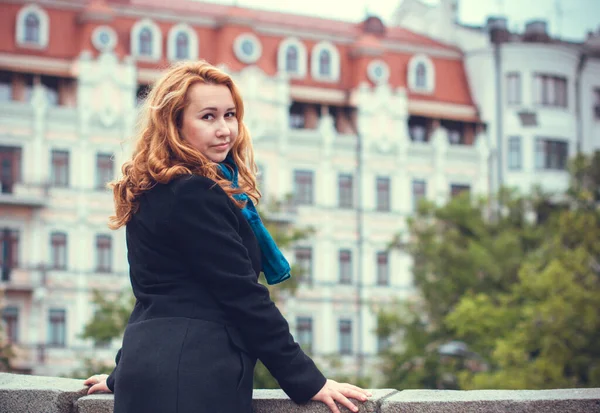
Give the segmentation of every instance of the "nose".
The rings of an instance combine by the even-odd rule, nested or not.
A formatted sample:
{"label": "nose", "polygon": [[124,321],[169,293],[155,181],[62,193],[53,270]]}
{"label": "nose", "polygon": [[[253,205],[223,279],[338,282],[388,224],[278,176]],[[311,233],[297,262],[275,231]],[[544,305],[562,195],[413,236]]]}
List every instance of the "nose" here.
{"label": "nose", "polygon": [[225,120],[226,119],[221,119],[217,126],[216,135],[218,137],[228,137],[230,134],[230,130]]}

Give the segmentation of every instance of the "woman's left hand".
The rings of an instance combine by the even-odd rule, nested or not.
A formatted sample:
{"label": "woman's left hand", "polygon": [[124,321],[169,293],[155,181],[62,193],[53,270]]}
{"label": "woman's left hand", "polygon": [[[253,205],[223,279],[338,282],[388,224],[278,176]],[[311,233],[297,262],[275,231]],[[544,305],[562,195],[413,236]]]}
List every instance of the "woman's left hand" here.
{"label": "woman's left hand", "polygon": [[354,412],[358,412],[358,407],[353,404],[348,398],[349,397],[353,398],[362,402],[366,401],[372,394],[367,390],[362,389],[354,385],[346,383],[339,383],[333,380],[328,379],[323,387],[311,400],[320,401],[326,404],[333,413],[340,413],[340,412],[335,402],[337,402]]}
{"label": "woman's left hand", "polygon": [[88,390],[87,394],[90,395],[90,394],[102,392],[103,393],[112,393],[108,387],[106,381],[109,375],[103,374],[99,374],[97,375],[93,375],[83,382],[85,386],[92,386]]}

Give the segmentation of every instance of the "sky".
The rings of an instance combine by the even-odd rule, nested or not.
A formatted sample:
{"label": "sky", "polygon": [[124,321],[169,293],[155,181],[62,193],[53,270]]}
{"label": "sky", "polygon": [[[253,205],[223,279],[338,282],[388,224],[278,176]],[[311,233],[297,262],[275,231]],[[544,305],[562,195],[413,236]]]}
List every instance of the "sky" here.
{"label": "sky", "polygon": [[[600,26],[600,0],[460,0],[459,11],[459,19],[462,23],[472,25],[482,25],[486,20],[487,16],[501,14],[507,16],[510,30],[522,30],[526,21],[533,19],[542,19],[548,21],[549,32],[554,36],[572,40],[581,40],[585,38],[588,31],[596,31]],[[380,17],[384,22],[388,23],[394,11],[402,0],[308,0],[298,1],[266,0],[201,0],[223,4],[235,4],[239,6],[317,16],[349,21],[359,21],[364,18],[366,10]],[[440,0],[422,0],[433,5]]]}

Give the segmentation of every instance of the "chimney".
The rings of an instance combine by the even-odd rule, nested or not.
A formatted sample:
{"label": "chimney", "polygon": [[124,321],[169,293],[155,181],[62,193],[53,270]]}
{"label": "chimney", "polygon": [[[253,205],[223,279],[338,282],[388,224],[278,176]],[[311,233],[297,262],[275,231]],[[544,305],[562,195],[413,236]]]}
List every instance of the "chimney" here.
{"label": "chimney", "polygon": [[507,28],[508,24],[507,18],[503,16],[491,16],[487,18],[486,29],[488,32],[492,43],[497,43],[506,42],[510,39],[510,34]]}
{"label": "chimney", "polygon": [[551,39],[548,33],[548,25],[546,21],[542,20],[533,20],[526,23],[525,27],[525,31],[523,35],[523,40],[531,42],[547,42]]}

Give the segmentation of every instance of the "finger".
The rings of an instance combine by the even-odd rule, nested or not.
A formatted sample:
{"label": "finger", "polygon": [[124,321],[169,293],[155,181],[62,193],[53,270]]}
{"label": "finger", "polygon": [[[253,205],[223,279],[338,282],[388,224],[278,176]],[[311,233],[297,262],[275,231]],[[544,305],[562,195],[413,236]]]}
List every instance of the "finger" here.
{"label": "finger", "polygon": [[358,407],[355,405],[346,397],[341,393],[339,393],[339,394],[335,396],[335,401],[336,401],[347,408],[351,411],[356,412],[358,411]]}
{"label": "finger", "polygon": [[102,382],[100,383],[96,384],[89,389],[88,391],[88,395],[90,394],[104,392],[110,391],[109,390],[105,384]]}
{"label": "finger", "polygon": [[337,406],[332,398],[329,398],[323,402],[328,406],[332,413],[340,413],[340,412]]}
{"label": "finger", "polygon": [[84,385],[96,384],[98,381],[98,379],[94,377],[90,377],[84,381]]}
{"label": "finger", "polygon": [[364,401],[363,402],[367,400],[367,397],[363,392],[349,388],[345,389],[344,388],[341,392],[344,396],[353,398],[360,401]]}

